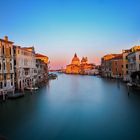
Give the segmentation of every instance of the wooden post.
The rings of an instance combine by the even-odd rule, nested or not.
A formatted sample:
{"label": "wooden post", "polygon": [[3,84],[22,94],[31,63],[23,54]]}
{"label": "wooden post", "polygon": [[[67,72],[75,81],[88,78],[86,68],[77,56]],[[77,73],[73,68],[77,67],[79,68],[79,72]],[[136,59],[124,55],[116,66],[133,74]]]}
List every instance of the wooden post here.
{"label": "wooden post", "polygon": [[130,87],[132,87],[132,84],[131,83],[127,83],[128,95],[129,97],[130,93]]}
{"label": "wooden post", "polygon": [[13,96],[15,92],[15,91],[14,87],[13,90]]}
{"label": "wooden post", "polygon": [[128,97],[130,94],[130,87],[128,86],[127,85],[128,89]]}
{"label": "wooden post", "polygon": [[3,101],[5,101],[5,92],[4,91],[2,92],[3,96]]}

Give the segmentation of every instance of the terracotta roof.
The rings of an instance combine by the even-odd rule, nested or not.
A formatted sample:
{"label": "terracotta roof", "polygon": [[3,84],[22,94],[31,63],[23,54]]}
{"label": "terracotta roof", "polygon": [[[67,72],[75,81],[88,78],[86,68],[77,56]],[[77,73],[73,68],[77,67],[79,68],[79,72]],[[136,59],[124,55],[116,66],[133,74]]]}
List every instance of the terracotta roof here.
{"label": "terracotta roof", "polygon": [[0,39],[0,41],[5,42],[12,44],[15,42],[13,42],[8,40]]}
{"label": "terracotta roof", "polygon": [[123,57],[123,55],[121,54],[116,54],[118,55],[114,56],[115,57],[110,60],[122,59]]}
{"label": "terracotta roof", "polygon": [[36,57],[47,57],[47,58],[49,57],[38,53],[37,52]]}
{"label": "terracotta roof", "polygon": [[[12,45],[17,48],[25,51],[28,52],[32,53],[29,49],[28,51],[28,47],[23,47],[16,45]],[[30,50],[30,47],[29,48]]]}

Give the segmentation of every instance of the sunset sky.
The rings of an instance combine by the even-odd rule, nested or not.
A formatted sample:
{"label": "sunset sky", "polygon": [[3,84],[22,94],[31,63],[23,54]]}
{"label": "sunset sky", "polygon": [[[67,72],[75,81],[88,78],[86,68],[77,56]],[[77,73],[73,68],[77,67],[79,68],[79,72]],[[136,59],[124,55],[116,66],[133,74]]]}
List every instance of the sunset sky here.
{"label": "sunset sky", "polygon": [[60,68],[71,62],[71,60],[75,52],[76,52],[79,57],[86,56],[89,58],[89,62],[99,64],[101,56],[105,55],[107,53],[119,53],[122,49],[126,49],[131,47],[134,45],[140,45],[140,0],[5,0],[1,0],[0,13],[0,38],[2,38],[6,35],[13,41],[18,45],[24,46],[30,46],[34,45],[37,52],[47,55],[50,59],[51,64],[51,68]]}

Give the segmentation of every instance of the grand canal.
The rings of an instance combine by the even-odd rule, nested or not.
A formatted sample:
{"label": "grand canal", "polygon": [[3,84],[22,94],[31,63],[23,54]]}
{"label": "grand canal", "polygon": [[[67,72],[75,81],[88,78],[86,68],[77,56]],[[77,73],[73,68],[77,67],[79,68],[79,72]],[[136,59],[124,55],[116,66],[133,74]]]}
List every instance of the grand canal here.
{"label": "grand canal", "polygon": [[91,76],[79,76],[60,74],[57,80],[52,80],[45,86],[41,88],[33,94],[27,93],[25,97],[19,99],[13,100],[9,100],[4,103],[0,103],[0,135],[5,137],[9,140],[126,140],[140,140],[140,94],[131,92],[130,96],[128,96],[127,91],[125,84],[118,82],[120,81],[103,79],[99,77]]}

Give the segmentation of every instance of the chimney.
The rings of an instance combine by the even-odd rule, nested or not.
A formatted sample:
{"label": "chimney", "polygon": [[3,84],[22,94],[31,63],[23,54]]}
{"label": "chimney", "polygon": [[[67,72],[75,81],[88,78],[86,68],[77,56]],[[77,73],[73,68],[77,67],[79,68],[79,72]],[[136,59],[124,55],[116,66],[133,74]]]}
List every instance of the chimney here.
{"label": "chimney", "polygon": [[8,41],[8,36],[5,36],[4,39],[6,41]]}

